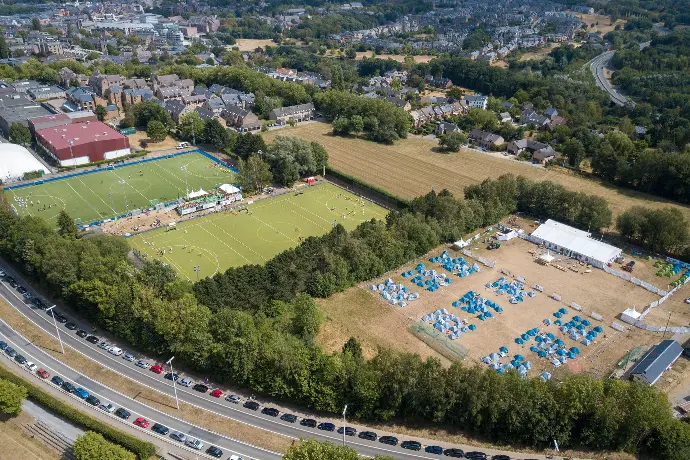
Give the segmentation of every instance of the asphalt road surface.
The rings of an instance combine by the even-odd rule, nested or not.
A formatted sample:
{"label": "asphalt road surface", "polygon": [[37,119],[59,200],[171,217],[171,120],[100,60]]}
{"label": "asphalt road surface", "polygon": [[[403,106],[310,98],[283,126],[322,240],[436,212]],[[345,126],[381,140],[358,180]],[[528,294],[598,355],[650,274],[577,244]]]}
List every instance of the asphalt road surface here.
{"label": "asphalt road surface", "polygon": [[[280,455],[193,425],[118,393],[97,380],[97,376],[84,376],[27,341],[3,321],[0,324],[0,339],[9,343],[29,360],[48,369],[52,376],[56,374],[96,395],[100,399],[125,408],[131,412],[130,423],[140,416],[168,427],[204,441],[204,450],[210,445],[219,446],[227,455],[235,453],[245,459],[278,459]],[[300,426],[299,421],[291,423],[245,408],[241,404],[235,404],[176,384],[179,400],[202,409],[245,424],[296,439],[303,437],[342,443],[343,438],[341,434]],[[137,367],[120,356],[116,356],[85,341],[58,323],[61,338],[65,347],[70,347],[84,356],[141,385],[172,397],[174,396],[172,382],[148,370]],[[543,455],[524,454],[462,445],[455,445],[378,431],[379,436],[394,435],[401,441],[416,440],[422,443],[422,451],[416,452],[403,449],[399,446],[390,446],[349,436],[346,440],[347,444],[364,456],[389,455],[397,459],[409,460],[422,458],[439,459],[438,455],[425,453],[423,449],[429,445],[440,445],[444,448],[456,447],[468,451],[483,451],[489,456],[500,454],[509,455],[514,459],[545,459]],[[52,320],[43,310],[37,309],[4,281],[0,281],[0,295],[19,312],[50,336],[57,338],[56,330]],[[36,291],[15,271],[3,263],[1,267],[19,283],[35,295]],[[313,418],[320,422],[332,422],[338,427],[342,426],[342,419],[330,419],[302,414]],[[151,365],[162,362],[133,353],[137,360],[144,359]],[[68,319],[87,331],[92,331],[73,318]],[[361,432],[368,428],[349,424]],[[175,369],[182,379],[187,375]],[[267,401],[262,406],[275,407]],[[52,305],[47,299],[42,298],[45,304]],[[209,388],[217,388],[212,383],[208,383]],[[204,383],[198,379],[191,377],[196,382]],[[165,373],[170,370],[165,365]],[[126,351],[126,346],[119,346]]]}
{"label": "asphalt road surface", "polygon": [[612,101],[616,104],[622,106],[629,104],[635,104],[615,90],[605,76],[604,71],[605,67],[609,64],[615,53],[615,51],[606,51],[590,61],[589,66],[592,73],[594,75],[597,86],[608,93]]}

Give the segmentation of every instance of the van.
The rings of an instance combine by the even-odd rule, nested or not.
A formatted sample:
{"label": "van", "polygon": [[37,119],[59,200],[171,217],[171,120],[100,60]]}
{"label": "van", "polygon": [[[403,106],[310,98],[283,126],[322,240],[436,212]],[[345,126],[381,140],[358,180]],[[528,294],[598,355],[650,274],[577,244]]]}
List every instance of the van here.
{"label": "van", "polygon": [[177,147],[175,148],[180,149],[188,148],[190,144],[187,142],[180,142],[177,146]]}

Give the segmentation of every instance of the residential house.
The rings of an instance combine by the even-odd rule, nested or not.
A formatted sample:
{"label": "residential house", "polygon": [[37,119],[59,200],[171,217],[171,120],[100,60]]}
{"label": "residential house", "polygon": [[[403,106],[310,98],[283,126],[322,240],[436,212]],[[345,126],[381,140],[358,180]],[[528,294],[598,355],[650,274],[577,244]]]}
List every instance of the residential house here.
{"label": "residential house", "polygon": [[93,111],[98,104],[104,106],[108,105],[106,100],[102,98],[94,92],[88,87],[73,87],[66,90],[66,101],[63,105],[63,109],[70,112],[89,110]]}
{"label": "residential house", "polygon": [[503,137],[499,135],[489,132],[475,129],[470,132],[469,139],[474,143],[480,147],[484,149],[490,149],[506,143]]}
{"label": "residential house", "polygon": [[513,121],[511,115],[507,112],[501,112],[503,113],[499,113],[498,118],[501,123],[510,123]]}
{"label": "residential house", "polygon": [[72,86],[73,81],[77,82],[79,86],[87,86],[88,84],[89,77],[83,74],[77,74],[67,67],[63,67],[58,71],[59,81],[60,86],[64,88],[68,88]]}
{"label": "residential house", "polygon": [[97,70],[89,79],[89,86],[100,96],[105,96],[106,90],[113,86],[123,87],[122,86],[125,80],[124,76],[118,75],[108,75],[102,74]]}
{"label": "residential house", "polygon": [[262,124],[256,115],[250,111],[237,106],[227,105],[220,116],[225,119],[228,125],[237,128],[239,132],[257,130],[261,128]]}
{"label": "residential house", "polygon": [[442,121],[437,124],[434,133],[437,136],[441,136],[451,132],[459,132],[460,128],[455,124],[443,121]]}
{"label": "residential house", "polygon": [[194,108],[186,106],[181,100],[177,99],[171,99],[164,102],[163,106],[165,109],[171,116],[171,117],[176,124],[179,124],[181,116],[189,112]]}
{"label": "residential house", "polygon": [[183,96],[182,99],[183,103],[187,106],[195,107],[202,106],[206,101],[206,96],[202,94],[203,95],[197,95]]}
{"label": "residential house", "polygon": [[269,112],[269,119],[279,121],[277,122],[285,123],[291,120],[298,122],[314,119],[315,115],[315,109],[313,103],[307,103],[298,105],[274,109]]}
{"label": "residential house", "polygon": [[551,125],[551,120],[547,117],[539,114],[532,109],[526,109],[521,112],[520,120],[523,125],[535,125],[539,129],[547,129],[548,126]]}
{"label": "residential house", "polygon": [[139,78],[137,79],[127,79],[123,81],[122,86],[127,89],[135,89],[133,90],[141,89],[145,89],[150,88],[145,80],[146,79]]}
{"label": "residential house", "polygon": [[465,95],[464,100],[467,106],[474,108],[486,109],[488,102],[488,97],[481,95]]}
{"label": "residential house", "polygon": [[529,152],[532,156],[532,161],[542,164],[556,156],[556,153],[550,145],[529,139],[520,139],[520,140],[509,143],[507,147],[508,152],[514,155],[518,155],[524,152]]}
{"label": "residential house", "polygon": [[453,116],[467,113],[468,109],[464,102],[456,102],[449,104],[437,105],[424,107],[418,110],[411,111],[410,114],[412,117],[414,126],[418,128],[426,123],[442,119],[448,116]]}
{"label": "residential house", "polygon": [[410,102],[403,99],[396,97],[387,97],[386,100],[390,103],[404,110],[409,112],[412,108]]}
{"label": "residential house", "polygon": [[556,117],[558,116],[558,110],[552,107],[548,107],[544,112],[544,116],[545,116],[552,120]]}
{"label": "residential house", "polygon": [[226,105],[220,97],[215,96],[208,99],[204,102],[203,107],[213,112],[217,116],[221,114]]}

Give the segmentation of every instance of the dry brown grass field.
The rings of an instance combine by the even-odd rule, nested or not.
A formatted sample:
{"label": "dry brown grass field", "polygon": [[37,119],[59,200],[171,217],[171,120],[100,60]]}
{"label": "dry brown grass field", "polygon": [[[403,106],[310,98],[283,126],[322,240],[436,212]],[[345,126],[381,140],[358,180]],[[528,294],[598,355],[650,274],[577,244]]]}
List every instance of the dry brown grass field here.
{"label": "dry brown grass field", "polygon": [[[587,25],[587,31],[592,32],[600,32],[602,36],[615,29],[616,25],[624,26],[627,21],[622,19],[617,20],[615,23],[611,24],[611,18],[607,16],[595,14],[586,14],[570,12],[574,14]],[[590,25],[595,24],[593,28]]]}
{"label": "dry brown grass field", "polygon": [[[376,54],[376,58],[385,60],[388,59],[392,59],[399,62],[404,62],[406,55],[392,54]],[[427,63],[436,57],[431,55],[417,55],[413,57],[415,63]],[[369,58],[374,57],[375,52],[371,51],[366,51],[364,52],[357,52],[356,60],[360,60],[367,56]]]}
{"label": "dry brown grass field", "polygon": [[522,54],[519,60],[521,61],[536,60],[540,60],[544,58],[555,48],[559,46],[559,43],[549,43],[549,44],[541,48],[529,51]]}
{"label": "dry brown grass field", "polygon": [[329,163],[336,169],[356,177],[404,198],[412,198],[429,192],[433,188],[438,191],[446,188],[458,196],[462,196],[464,187],[481,182],[487,178],[495,178],[507,173],[524,176],[533,180],[550,180],[561,184],[568,189],[602,196],[611,203],[615,215],[635,205],[657,208],[671,206],[679,208],[690,220],[690,208],[651,195],[606,185],[598,181],[584,178],[566,171],[538,167],[506,158],[499,154],[485,153],[464,149],[457,153],[445,154],[436,151],[437,142],[431,139],[413,138],[398,141],[393,145],[383,145],[361,139],[339,137],[331,135],[331,125],[326,123],[310,123],[264,133],[267,142],[271,142],[277,135],[291,135],[321,143],[329,152]]}
{"label": "dry brown grass field", "polygon": [[232,45],[232,47],[237,47],[241,51],[252,51],[258,48],[264,48],[267,46],[278,46],[273,40],[267,39],[237,39],[235,45]]}

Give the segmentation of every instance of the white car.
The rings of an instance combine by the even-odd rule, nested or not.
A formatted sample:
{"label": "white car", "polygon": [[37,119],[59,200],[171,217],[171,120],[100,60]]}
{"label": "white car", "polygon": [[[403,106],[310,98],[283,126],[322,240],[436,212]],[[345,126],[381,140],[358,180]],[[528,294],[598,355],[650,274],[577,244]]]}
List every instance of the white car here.
{"label": "white car", "polygon": [[181,386],[188,387],[188,388],[193,386],[194,384],[194,382],[186,377],[178,380],[177,379],[177,383],[181,385]]}
{"label": "white car", "polygon": [[105,350],[109,350],[112,346],[106,342],[102,342],[97,346],[100,348]]}
{"label": "white car", "polygon": [[204,444],[200,440],[193,438],[189,437],[185,442],[186,446],[194,448],[196,450],[200,450],[203,448]]}
{"label": "white car", "polygon": [[39,368],[34,363],[29,361],[25,363],[25,367],[32,372],[34,372]]}
{"label": "white car", "polygon": [[130,362],[134,362],[135,361],[135,357],[131,354],[129,353],[125,353],[122,358]]}
{"label": "white car", "polygon": [[119,356],[123,354],[123,350],[117,347],[113,346],[108,349],[109,352],[114,355]]}
{"label": "white car", "polygon": [[230,460],[243,460],[242,457],[236,455],[232,455],[227,459]]}
{"label": "white car", "polygon": [[150,366],[147,362],[143,360],[139,360],[135,365],[138,367],[146,369],[148,369]]}
{"label": "white car", "polygon": [[113,404],[109,403],[105,404],[106,403],[99,405],[99,408],[107,412],[113,414],[116,409],[116,408]]}

